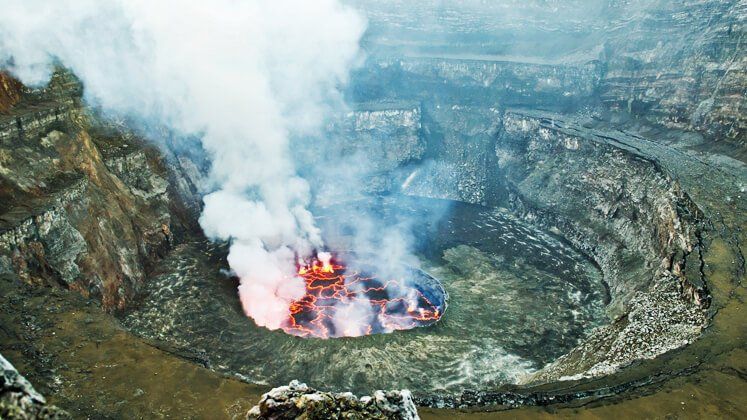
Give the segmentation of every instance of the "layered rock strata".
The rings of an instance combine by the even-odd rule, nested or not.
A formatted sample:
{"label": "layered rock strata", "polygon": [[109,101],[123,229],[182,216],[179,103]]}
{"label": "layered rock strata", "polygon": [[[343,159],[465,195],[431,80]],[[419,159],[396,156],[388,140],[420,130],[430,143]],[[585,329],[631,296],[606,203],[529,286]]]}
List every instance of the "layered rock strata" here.
{"label": "layered rock strata", "polygon": [[122,132],[113,135],[98,128],[96,121],[82,105],[80,84],[69,73],[58,72],[48,87],[25,92],[6,116],[0,115],[0,272],[12,272],[28,283],[52,284],[79,291],[85,295],[99,298],[106,309],[123,309],[131,302],[145,280],[148,267],[166,253],[185,222],[179,217],[184,206],[179,196],[168,185],[176,176],[156,150],[146,147],[135,138]]}

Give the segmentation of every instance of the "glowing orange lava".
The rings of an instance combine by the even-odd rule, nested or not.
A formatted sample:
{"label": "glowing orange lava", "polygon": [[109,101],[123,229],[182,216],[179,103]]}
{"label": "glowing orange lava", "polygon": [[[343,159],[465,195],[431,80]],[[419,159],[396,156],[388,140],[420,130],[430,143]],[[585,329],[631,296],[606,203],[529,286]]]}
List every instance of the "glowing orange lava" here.
{"label": "glowing orange lava", "polygon": [[[445,296],[433,293],[433,289],[419,287],[411,281],[391,280],[383,281],[362,271],[348,269],[345,265],[328,254],[321,253],[319,258],[299,263],[298,274],[305,282],[306,294],[300,299],[291,304],[289,318],[283,330],[289,334],[305,337],[327,338],[349,336],[358,336],[403,330],[432,324],[439,320],[445,307]],[[418,270],[411,269],[406,271],[416,278],[419,276],[436,281]]]}

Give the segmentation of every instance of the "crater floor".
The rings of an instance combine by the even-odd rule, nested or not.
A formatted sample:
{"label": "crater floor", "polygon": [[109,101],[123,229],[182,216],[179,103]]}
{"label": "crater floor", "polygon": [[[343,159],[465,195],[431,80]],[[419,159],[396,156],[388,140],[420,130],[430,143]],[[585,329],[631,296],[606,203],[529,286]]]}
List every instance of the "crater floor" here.
{"label": "crater floor", "polygon": [[466,388],[482,389],[516,381],[571,349],[591,329],[603,323],[607,295],[600,272],[590,261],[554,236],[532,227],[496,210],[440,200],[398,199],[397,204],[360,202],[336,206],[322,213],[321,224],[333,221],[344,231],[345,212],[365,206],[393,224],[418,219],[414,230],[420,238],[418,252],[424,270],[440,279],[450,296],[449,307],[442,320],[433,326],[373,336],[324,340],[300,338],[258,327],[241,312],[234,279],[224,276],[223,248],[197,241],[182,246],[160,265],[156,274],[147,284],[146,296],[139,307],[125,316],[122,322],[137,335],[162,342],[213,369],[238,376],[257,384],[280,384],[299,378],[315,387],[366,392],[380,388],[408,388],[421,393],[456,393]]}

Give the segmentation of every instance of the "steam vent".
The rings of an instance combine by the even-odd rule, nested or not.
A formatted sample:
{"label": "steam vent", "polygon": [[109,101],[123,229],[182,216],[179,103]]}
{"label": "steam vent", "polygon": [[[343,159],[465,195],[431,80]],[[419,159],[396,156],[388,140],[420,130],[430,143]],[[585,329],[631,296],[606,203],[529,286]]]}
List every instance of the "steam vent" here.
{"label": "steam vent", "polygon": [[744,281],[747,236],[747,0],[345,0],[161,1],[9,0],[0,4],[0,419],[291,419],[716,418],[747,419],[747,292]]}

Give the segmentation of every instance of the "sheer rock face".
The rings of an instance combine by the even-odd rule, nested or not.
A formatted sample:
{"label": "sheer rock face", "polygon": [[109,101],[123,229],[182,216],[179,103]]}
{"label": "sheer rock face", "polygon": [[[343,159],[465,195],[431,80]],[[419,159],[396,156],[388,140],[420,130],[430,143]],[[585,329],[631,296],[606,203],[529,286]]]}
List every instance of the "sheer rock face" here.
{"label": "sheer rock face", "polygon": [[455,105],[439,105],[426,107],[386,102],[378,104],[359,104],[356,112],[351,112],[340,126],[336,126],[330,136],[337,145],[331,148],[338,151],[347,160],[359,163],[356,167],[367,181],[364,188],[366,193],[386,193],[402,191],[407,194],[454,200],[477,204],[494,204],[496,192],[491,190],[492,180],[491,165],[495,165],[494,139],[501,124],[501,112],[495,108]]}
{"label": "sheer rock face", "polygon": [[359,398],[350,393],[333,393],[317,391],[298,381],[292,381],[289,385],[276,388],[263,395],[261,401],[247,415],[247,419],[294,419],[301,418],[311,420],[344,419],[371,419],[414,420],[419,419],[416,407],[409,391],[376,391],[373,396],[366,396]]}
{"label": "sheer rock face", "polygon": [[626,111],[636,118],[644,119],[667,127],[692,130],[703,133],[709,139],[735,142],[744,148],[747,144],[747,118],[743,108],[745,91],[747,84],[747,59],[744,36],[746,31],[747,2],[740,0],[715,1],[709,0],[666,1],[644,2],[638,0],[618,8],[628,15],[610,25],[604,36],[604,57],[606,69],[600,88],[601,99],[611,109]]}
{"label": "sheer rock face", "polygon": [[[425,144],[421,135],[422,119],[420,105],[416,103],[390,103],[386,104],[359,104],[354,111],[349,112],[329,127],[324,147],[305,147],[306,159],[310,159],[310,163],[331,158],[320,154],[330,152],[334,154],[333,159],[340,159],[346,172],[345,176],[358,181],[365,179],[365,193],[379,193],[392,190],[394,184],[399,177],[398,172],[400,167],[421,159],[425,152]],[[329,189],[320,192],[319,202],[334,200],[342,193],[344,199],[349,197],[350,192]]]}
{"label": "sheer rock face", "polygon": [[28,283],[60,285],[99,299],[107,310],[124,309],[137,293],[145,279],[149,266],[166,253],[176,239],[183,223],[180,214],[185,207],[179,196],[168,184],[180,174],[169,170],[159,153],[145,146],[132,136],[98,127],[84,109],[80,99],[81,87],[69,73],[61,72],[56,74],[48,87],[26,93],[7,116],[0,115],[0,272],[13,273]]}
{"label": "sheer rock face", "polygon": [[400,0],[375,1],[357,0],[371,21],[366,41],[376,53],[358,77],[374,88],[357,90],[367,95],[400,96],[402,92],[415,93],[427,99],[435,92],[457,103],[467,101],[512,107],[532,107],[564,112],[591,107],[614,114],[609,119],[627,125],[646,124],[697,132],[707,142],[728,142],[747,151],[747,118],[744,109],[747,61],[745,34],[747,30],[747,0],[633,0],[604,2],[574,1],[557,2],[534,0],[489,3],[477,1],[432,1],[414,4]]}
{"label": "sheer rock face", "polygon": [[12,420],[31,419],[67,419],[71,417],[64,411],[54,406],[48,406],[44,397],[36,391],[30,383],[22,376],[18,372],[1,354],[0,357],[0,418]]}
{"label": "sheer rock face", "polygon": [[501,113],[498,109],[456,105],[439,105],[427,110],[427,120],[424,125],[423,136],[428,152],[422,159],[422,164],[413,169],[408,170],[400,185],[402,192],[411,195],[454,200],[475,204],[488,205],[495,204],[496,198],[503,193],[495,188],[494,170],[496,163],[494,142],[501,125]]}
{"label": "sheer rock face", "polygon": [[566,109],[592,104],[603,70],[595,58],[580,62],[548,62],[544,60],[526,62],[508,61],[500,57],[473,58],[456,54],[417,55],[400,57],[373,56],[366,67],[355,73],[355,96],[361,95],[366,100],[383,98],[390,99],[411,100],[414,95],[425,101],[442,101],[461,105],[504,106],[539,106],[557,109]]}

